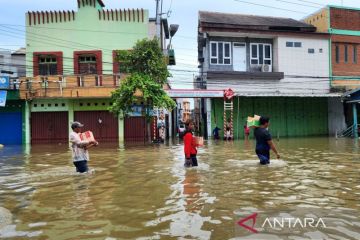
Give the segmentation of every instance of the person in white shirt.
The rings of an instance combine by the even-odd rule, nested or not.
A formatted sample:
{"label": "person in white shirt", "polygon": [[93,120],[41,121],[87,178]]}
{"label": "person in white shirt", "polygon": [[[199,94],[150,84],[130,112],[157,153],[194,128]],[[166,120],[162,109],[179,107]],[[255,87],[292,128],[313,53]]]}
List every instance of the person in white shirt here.
{"label": "person in white shirt", "polygon": [[79,122],[73,122],[71,126],[71,127],[73,131],[70,135],[69,137],[71,145],[73,162],[76,168],[76,171],[81,173],[88,172],[88,168],[87,163],[89,160],[89,155],[88,150],[90,147],[98,145],[98,141],[82,141],[79,135],[81,132],[82,128],[84,125]]}

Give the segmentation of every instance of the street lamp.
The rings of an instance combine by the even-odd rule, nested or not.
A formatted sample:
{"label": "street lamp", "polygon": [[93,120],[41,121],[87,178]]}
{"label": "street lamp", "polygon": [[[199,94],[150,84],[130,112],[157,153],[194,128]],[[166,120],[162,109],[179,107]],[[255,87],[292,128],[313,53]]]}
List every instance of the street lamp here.
{"label": "street lamp", "polygon": [[177,24],[170,24],[170,29],[169,27],[170,33],[170,42],[168,46],[168,50],[169,49],[173,48],[171,46],[172,39],[174,35],[175,35],[179,28],[179,25]]}

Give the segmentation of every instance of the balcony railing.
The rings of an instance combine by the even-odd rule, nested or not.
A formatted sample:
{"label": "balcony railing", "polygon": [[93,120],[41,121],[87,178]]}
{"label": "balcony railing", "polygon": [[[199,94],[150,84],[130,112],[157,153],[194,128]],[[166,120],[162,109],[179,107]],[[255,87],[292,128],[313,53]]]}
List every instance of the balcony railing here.
{"label": "balcony railing", "polygon": [[121,82],[126,76],[125,74],[120,74],[118,75],[82,75],[60,76],[40,76],[28,78],[26,77],[20,79],[19,87],[20,91],[20,98],[29,100],[36,98],[91,98],[110,97],[112,92],[119,86]]}

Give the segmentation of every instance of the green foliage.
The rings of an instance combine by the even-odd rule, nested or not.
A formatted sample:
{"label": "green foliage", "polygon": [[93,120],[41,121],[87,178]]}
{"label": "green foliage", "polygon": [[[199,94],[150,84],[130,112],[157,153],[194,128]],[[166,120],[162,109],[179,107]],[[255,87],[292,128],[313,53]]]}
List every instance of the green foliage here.
{"label": "green foliage", "polygon": [[[118,59],[121,63],[122,67],[129,75],[125,80],[121,82],[120,87],[112,93],[112,97],[113,105],[108,109],[115,114],[122,113],[126,115],[132,111],[132,106],[142,101],[147,109],[147,111],[143,114],[149,118],[149,113],[155,108],[164,108],[170,110],[176,107],[175,103],[166,93],[163,89],[163,85],[167,84],[167,79],[170,75],[167,68],[162,52],[156,39],[152,40],[145,39],[138,42],[132,51],[118,51],[117,54]],[[141,96],[135,96],[135,93],[141,93]]]}
{"label": "green foliage", "polygon": [[117,52],[117,59],[123,64],[121,64],[126,73],[141,73],[145,75],[148,75],[157,82],[161,84],[167,84],[167,77],[171,76],[167,69],[166,62],[162,51],[160,47],[157,39],[156,38],[152,40],[145,39],[138,41],[134,48],[130,51],[125,50],[121,50]]}

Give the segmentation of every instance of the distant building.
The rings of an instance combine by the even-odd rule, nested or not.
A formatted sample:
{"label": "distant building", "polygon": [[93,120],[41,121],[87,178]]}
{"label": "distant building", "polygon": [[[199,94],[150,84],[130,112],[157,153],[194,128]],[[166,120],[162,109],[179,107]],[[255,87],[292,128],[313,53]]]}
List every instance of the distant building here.
{"label": "distant building", "polygon": [[1,131],[0,140],[0,144],[22,144],[25,140],[25,129],[23,128],[25,105],[24,101],[20,100],[18,91],[20,84],[19,77],[24,77],[26,73],[25,51],[24,47],[13,52],[8,50],[4,51],[0,51],[0,78],[5,77],[9,80],[7,86],[0,85],[0,91],[6,91],[6,103],[5,107],[0,107],[0,133]]}

